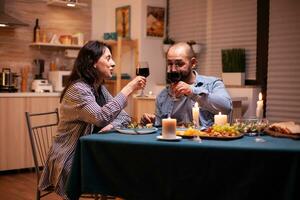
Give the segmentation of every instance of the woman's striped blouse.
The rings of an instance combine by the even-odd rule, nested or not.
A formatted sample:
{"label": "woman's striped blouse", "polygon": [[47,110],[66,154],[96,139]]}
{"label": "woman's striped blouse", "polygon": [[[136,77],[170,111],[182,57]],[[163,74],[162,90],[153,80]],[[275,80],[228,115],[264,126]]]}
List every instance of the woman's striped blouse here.
{"label": "woman's striped blouse", "polygon": [[115,127],[126,126],[130,121],[130,117],[123,109],[127,104],[127,100],[126,96],[120,93],[114,98],[111,96],[106,88],[102,86],[101,90],[107,103],[102,108],[97,104],[93,89],[86,83],[79,81],[70,86],[67,90],[60,106],[60,121],[58,127],[57,134],[49,151],[46,163],[39,182],[39,187],[41,191],[53,185],[56,193],[66,199],[67,199],[64,189],[71,167],[76,146],[78,141],[81,136],[91,134],[95,124],[99,127],[104,127],[109,124],[111,124]]}

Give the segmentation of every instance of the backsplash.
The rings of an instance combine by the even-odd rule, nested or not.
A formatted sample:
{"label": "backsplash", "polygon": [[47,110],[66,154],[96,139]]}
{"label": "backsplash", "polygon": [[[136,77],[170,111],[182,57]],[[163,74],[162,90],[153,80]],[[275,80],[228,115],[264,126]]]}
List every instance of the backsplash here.
{"label": "backsplash", "polygon": [[11,68],[11,71],[20,74],[22,68],[29,65],[29,72],[30,76],[30,80],[35,72],[33,61],[35,59],[45,59],[45,71],[44,76],[47,77],[49,69],[50,61],[56,59],[58,56],[60,64],[72,69],[74,59],[65,58],[63,55],[65,50],[54,47],[46,47],[41,48],[37,47],[29,47],[33,40],[33,30],[36,18],[38,17],[42,35],[46,36],[46,40],[49,42],[53,34],[60,35],[71,35],[80,32],[84,34],[84,40],[89,40],[91,36],[91,0],[81,0],[82,3],[87,3],[88,7],[75,8],[71,8],[52,6],[48,6],[46,2],[42,0],[29,1],[19,0],[6,1],[5,7],[5,11],[13,16],[20,18],[25,23],[30,25],[26,27],[10,28],[0,28],[0,71],[4,68]]}

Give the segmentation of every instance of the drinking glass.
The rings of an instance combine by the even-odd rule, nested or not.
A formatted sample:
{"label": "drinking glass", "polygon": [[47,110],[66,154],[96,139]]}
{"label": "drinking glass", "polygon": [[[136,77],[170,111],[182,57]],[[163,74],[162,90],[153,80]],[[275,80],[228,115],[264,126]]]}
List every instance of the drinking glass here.
{"label": "drinking glass", "polygon": [[[202,143],[202,141],[199,135],[195,135],[193,138],[193,141],[195,141],[199,143]],[[199,130],[200,127],[199,127],[197,123],[194,123],[194,128],[198,130]]]}
{"label": "drinking glass", "polygon": [[[136,74],[137,76],[141,76],[148,77],[150,74],[148,62],[144,61],[140,61],[136,67]],[[144,93],[144,89],[142,89],[141,92],[141,94],[136,97],[146,97],[146,95]]]}
{"label": "drinking glass", "polygon": [[167,78],[170,83],[171,83],[170,88],[170,93],[169,93],[171,96],[173,101],[176,101],[180,99],[176,97],[174,93],[173,88],[175,85],[176,84],[181,80],[181,76],[180,72],[174,71],[170,71],[172,72],[167,72]]}
{"label": "drinking glass", "polygon": [[260,135],[268,125],[268,120],[265,118],[261,119],[258,120],[257,129],[258,133],[257,131],[257,135],[255,139],[255,142],[265,142],[267,141],[260,136]]}

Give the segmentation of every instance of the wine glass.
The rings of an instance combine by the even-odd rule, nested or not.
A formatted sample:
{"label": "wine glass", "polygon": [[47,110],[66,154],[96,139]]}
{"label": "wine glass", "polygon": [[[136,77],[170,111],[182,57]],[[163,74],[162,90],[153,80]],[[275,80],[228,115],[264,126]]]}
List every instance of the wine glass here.
{"label": "wine glass", "polygon": [[172,96],[172,100],[175,101],[179,100],[180,99],[175,96],[175,95],[172,87],[181,80],[181,73],[177,71],[169,71],[171,72],[167,72],[167,78],[170,83],[171,83],[170,88],[170,95]]}
{"label": "wine glass", "polygon": [[257,125],[257,132],[258,130],[257,135],[255,139],[255,142],[265,142],[267,141],[260,136],[260,135],[268,125],[268,120],[265,118],[261,119],[259,119]]}
{"label": "wine glass", "polygon": [[[148,77],[150,74],[148,62],[144,61],[140,61],[139,63],[138,61],[138,64],[136,68],[136,74],[137,76],[141,76]],[[144,95],[144,89],[142,89],[141,92],[141,94],[136,97],[146,97],[146,95]]]}

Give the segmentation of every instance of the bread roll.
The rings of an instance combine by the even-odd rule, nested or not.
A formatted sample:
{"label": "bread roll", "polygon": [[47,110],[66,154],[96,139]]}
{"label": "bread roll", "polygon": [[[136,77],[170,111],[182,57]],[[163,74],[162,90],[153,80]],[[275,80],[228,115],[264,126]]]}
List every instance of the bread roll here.
{"label": "bread roll", "polygon": [[287,121],[289,122],[284,122],[274,123],[270,125],[270,129],[277,132],[285,134],[295,134],[300,133],[300,125],[296,124],[292,121]]}

